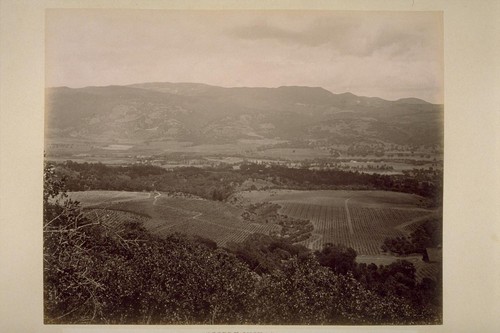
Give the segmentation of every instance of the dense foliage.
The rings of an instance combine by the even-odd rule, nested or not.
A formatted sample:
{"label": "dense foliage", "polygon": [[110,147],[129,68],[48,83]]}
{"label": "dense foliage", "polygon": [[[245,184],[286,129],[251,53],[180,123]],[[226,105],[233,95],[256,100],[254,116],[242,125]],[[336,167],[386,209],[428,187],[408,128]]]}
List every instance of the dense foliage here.
{"label": "dense foliage", "polygon": [[426,248],[440,246],[442,242],[442,222],[437,219],[430,219],[417,227],[416,230],[411,233],[409,237],[386,238],[382,246],[382,250],[404,255],[414,253],[419,253],[424,254]]}
{"label": "dense foliage", "polygon": [[425,278],[419,282],[416,278],[416,270],[413,264],[404,260],[399,260],[386,266],[378,266],[374,264],[360,264],[356,263],[356,252],[352,249],[342,245],[332,244],[326,244],[322,250],[315,253],[320,264],[329,268],[336,273],[343,275],[351,274],[362,285],[367,289],[381,297],[394,297],[404,299],[410,304],[412,309],[418,309],[423,313],[428,313],[431,318],[433,314],[439,313],[441,306],[441,278],[439,274],[436,280]]}
{"label": "dense foliage", "polygon": [[99,163],[79,163],[68,161],[57,165],[56,170],[58,175],[66,177],[68,190],[72,191],[91,190],[114,190],[147,191],[158,190],[166,192],[181,192],[188,193],[212,200],[226,200],[246,179],[259,179],[267,181],[277,188],[285,188],[309,190],[314,189],[371,189],[395,191],[418,194],[429,199],[434,206],[441,202],[442,186],[442,174],[436,170],[432,174],[426,173],[408,173],[404,175],[381,175],[339,170],[313,170],[247,163],[240,166],[240,170],[234,170],[230,167],[206,168],[185,167],[171,171],[158,167],[143,165],[119,166],[109,166]]}
{"label": "dense foliage", "polygon": [[[213,243],[178,235],[171,235],[161,239],[147,233],[139,223],[130,222],[121,230],[115,230],[98,221],[85,218],[77,202],[64,199],[64,183],[57,177],[53,166],[47,165],[45,169],[44,214],[44,306],[46,323],[139,324],[417,324],[441,322],[440,306],[428,307],[435,299],[436,293],[429,281],[425,282],[426,294],[420,293],[414,277],[414,267],[403,262],[385,268],[357,265],[352,262],[352,249],[330,247],[315,255],[308,252],[305,248],[267,237],[255,237],[230,249],[216,248]],[[422,297],[415,301],[413,291]],[[337,258],[343,259],[340,268]]]}
{"label": "dense foliage", "polygon": [[244,242],[238,243],[229,243],[226,247],[232,252],[252,270],[259,274],[270,273],[283,267],[283,263],[293,257],[303,258],[309,256],[309,250],[301,245],[293,245],[290,241],[286,241],[282,238],[277,238],[261,234],[251,234]]}

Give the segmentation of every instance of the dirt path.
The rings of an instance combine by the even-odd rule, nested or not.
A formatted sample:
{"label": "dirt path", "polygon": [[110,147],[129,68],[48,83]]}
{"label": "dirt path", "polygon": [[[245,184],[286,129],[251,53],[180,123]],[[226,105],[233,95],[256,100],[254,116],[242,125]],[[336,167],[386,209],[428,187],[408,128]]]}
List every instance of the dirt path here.
{"label": "dirt path", "polygon": [[[314,250],[316,245],[316,243],[317,245],[321,239],[322,241],[323,236],[319,234],[313,233],[310,238],[309,247],[310,248]],[[319,245],[317,247],[317,249],[320,249]],[[302,243],[301,241],[300,243]]]}
{"label": "dirt path", "polygon": [[191,219],[195,219],[200,220],[197,218],[201,216],[202,215],[204,214],[200,212],[199,212],[197,214],[191,217]]}
{"label": "dirt path", "polygon": [[426,220],[432,217],[434,214],[433,212],[429,213],[429,214],[417,217],[401,224],[394,228],[404,233],[408,233],[409,232],[405,231],[405,227],[406,227],[415,223],[421,222]]}
{"label": "dirt path", "polygon": [[153,205],[156,205],[157,200],[161,195],[161,193],[155,190],[154,192],[156,195],[154,198]]}
{"label": "dirt path", "polygon": [[352,234],[353,236],[354,232],[351,219],[350,213],[348,207],[348,201],[352,198],[349,198],[345,200],[345,206],[347,217],[348,224],[351,236]]}
{"label": "dirt path", "polygon": [[[166,225],[160,225],[156,227],[151,229],[152,230],[158,231],[162,230],[161,231],[172,228],[172,227],[184,224],[185,222],[186,221],[182,221],[177,223]],[[192,219],[204,222],[203,220],[197,219],[204,213],[199,212],[195,212],[197,213],[189,218],[190,219]],[[189,213],[193,213],[194,212],[190,211],[180,208],[166,205],[164,206],[180,211]]]}

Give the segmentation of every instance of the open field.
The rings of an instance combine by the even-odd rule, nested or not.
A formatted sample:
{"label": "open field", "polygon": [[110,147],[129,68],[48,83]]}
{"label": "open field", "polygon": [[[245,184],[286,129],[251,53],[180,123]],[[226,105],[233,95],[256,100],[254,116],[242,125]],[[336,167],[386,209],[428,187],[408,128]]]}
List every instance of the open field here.
{"label": "open field", "polygon": [[354,248],[359,255],[377,255],[382,253],[380,248],[385,238],[403,236],[412,231],[413,222],[417,223],[434,214],[434,211],[419,207],[423,200],[419,196],[403,193],[379,191],[305,191],[283,190],[270,190],[268,191],[249,191],[240,193],[235,197],[242,202],[250,203],[263,202],[271,202],[281,205],[280,214],[311,221],[314,227],[311,237],[301,243],[313,250],[321,250],[326,243],[338,243]]}
{"label": "open field", "polygon": [[116,191],[84,191],[80,192],[73,192],[69,193],[70,198],[77,201],[81,202],[84,207],[96,205],[101,205],[127,201],[131,201],[150,198],[152,194],[145,192],[138,192]]}
{"label": "open field", "polygon": [[92,209],[89,213],[97,214],[111,225],[118,225],[136,216],[150,232],[161,236],[177,232],[205,237],[216,241],[219,246],[223,246],[229,241],[240,242],[245,240],[252,233],[262,233],[267,234],[280,231],[281,227],[275,224],[253,223],[244,221],[241,217],[242,210],[224,203],[211,201],[195,198],[188,198],[173,196],[158,192],[151,193],[141,192],[97,191],[87,191],[85,192],[73,192],[69,193],[70,198],[80,201],[86,210]]}
{"label": "open field", "polygon": [[277,203],[307,203],[319,205],[344,206],[344,201],[350,198],[349,205],[366,207],[367,206],[393,208],[404,208],[419,209],[424,200],[423,198],[417,195],[405,193],[385,191],[358,191],[336,190],[313,190],[309,191],[291,190],[270,190],[266,191],[246,191],[235,194],[237,199],[247,203],[256,203],[266,201]]}
{"label": "open field", "polygon": [[254,153],[256,156],[265,158],[282,159],[288,160],[299,161],[310,159],[319,158],[325,158],[329,157],[328,151],[318,149],[304,148],[272,148],[259,151]]}

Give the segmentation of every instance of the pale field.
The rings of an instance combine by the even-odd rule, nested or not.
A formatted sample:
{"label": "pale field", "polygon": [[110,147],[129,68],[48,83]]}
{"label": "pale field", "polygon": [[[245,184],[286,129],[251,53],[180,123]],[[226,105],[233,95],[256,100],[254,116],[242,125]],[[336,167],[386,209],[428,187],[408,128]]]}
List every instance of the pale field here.
{"label": "pale field", "polygon": [[91,191],[69,192],[68,195],[72,200],[77,200],[85,207],[102,204],[104,203],[109,204],[119,202],[136,200],[150,198],[151,194],[147,192],[139,192],[117,191],[100,191]]}
{"label": "pale field", "polygon": [[255,203],[267,201],[280,204],[287,203],[306,203],[318,205],[341,206],[345,205],[345,200],[349,199],[349,206],[366,206],[394,208],[406,208],[417,209],[420,204],[424,199],[417,195],[405,193],[385,191],[360,191],[338,190],[313,190],[309,191],[293,190],[265,190],[255,191],[243,191],[233,195],[238,199],[250,203]]}
{"label": "pale field", "polygon": [[291,160],[296,161],[318,158],[325,158],[330,156],[330,153],[328,151],[316,149],[306,148],[272,148],[253,153],[253,155],[261,157],[267,157],[275,159]]}

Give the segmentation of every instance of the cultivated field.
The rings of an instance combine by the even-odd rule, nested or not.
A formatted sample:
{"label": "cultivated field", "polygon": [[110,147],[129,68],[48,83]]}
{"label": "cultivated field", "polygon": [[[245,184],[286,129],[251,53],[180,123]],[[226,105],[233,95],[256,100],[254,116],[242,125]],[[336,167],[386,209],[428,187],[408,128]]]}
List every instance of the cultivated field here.
{"label": "cultivated field", "polygon": [[311,237],[301,243],[313,250],[321,250],[326,243],[336,243],[345,245],[353,248],[361,255],[377,255],[382,253],[380,248],[385,238],[403,236],[413,229],[412,225],[433,214],[433,211],[419,207],[423,199],[415,195],[394,192],[378,191],[305,191],[283,190],[271,190],[267,191],[251,191],[239,193],[236,197],[240,202],[246,203],[269,202],[281,205],[280,214],[300,219],[310,220],[314,227]]}
{"label": "cultivated field", "polygon": [[100,208],[93,208],[85,209],[86,217],[94,221],[98,221],[108,226],[113,228],[117,231],[124,227],[125,224],[129,222],[136,222],[145,223],[148,219],[147,217],[137,214],[129,212],[124,211],[112,210]]}
{"label": "cultivated field", "polygon": [[196,198],[189,198],[174,196],[158,192],[151,193],[137,192],[102,191],[88,191],[86,192],[75,192],[69,193],[70,198],[80,201],[83,207],[89,212],[89,216],[97,215],[110,225],[119,226],[135,217],[151,232],[158,235],[166,235],[177,232],[205,237],[216,241],[219,246],[224,246],[228,241],[237,242],[244,241],[250,234],[255,233],[269,234],[280,231],[281,227],[275,224],[253,223],[243,221],[241,215],[243,211],[228,204]]}
{"label": "cultivated field", "polygon": [[[408,235],[424,220],[436,212],[420,207],[422,200],[419,196],[403,193],[379,191],[316,191],[269,190],[265,191],[243,191],[234,196],[237,200],[239,207],[225,203],[206,200],[198,198],[187,198],[158,192],[90,191],[69,193],[71,198],[80,201],[85,208],[96,208],[109,210],[109,214],[95,210],[102,217],[127,220],[134,216],[140,216],[144,226],[151,232],[161,235],[177,232],[197,235],[212,239],[222,246],[229,241],[240,242],[252,233],[262,233],[267,234],[278,233],[282,227],[274,223],[265,223],[261,221],[246,221],[241,217],[246,205],[267,202],[277,204],[281,207],[278,213],[300,220],[310,220],[314,228],[309,238],[300,243],[313,250],[321,250],[326,243],[338,243],[354,248],[359,255],[377,255],[382,254],[380,247],[385,238]],[[127,212],[134,215],[119,214],[115,212]]]}
{"label": "cultivated field", "polygon": [[401,257],[385,254],[381,251],[380,247],[386,237],[395,237],[408,235],[427,219],[438,214],[436,211],[422,208],[426,200],[416,195],[403,193],[383,191],[306,191],[284,190],[269,190],[267,191],[249,191],[241,192],[235,195],[236,200],[242,204],[265,202],[275,203],[281,205],[280,214],[300,219],[306,219],[311,221],[314,227],[311,237],[300,243],[313,250],[320,250],[328,242],[346,245],[355,249],[358,254],[357,262],[374,263],[378,265],[387,265],[399,259],[407,260],[413,263],[416,269],[416,276],[419,281],[425,277],[435,279],[441,264],[435,263],[427,263],[422,260],[422,255],[417,255]]}
{"label": "cultivated field", "polygon": [[316,191],[269,190],[265,191],[245,191],[235,194],[238,206],[192,197],[185,197],[157,192],[93,191],[69,193],[70,198],[81,202],[89,218],[96,219],[119,231],[126,222],[138,221],[151,232],[161,236],[177,232],[205,237],[216,241],[219,246],[223,246],[230,242],[243,242],[251,233],[278,234],[282,227],[274,223],[266,223],[262,221],[246,221],[241,217],[245,206],[267,202],[280,205],[279,214],[301,220],[310,220],[314,228],[309,238],[299,243],[313,250],[321,250],[326,243],[337,243],[352,247],[358,254],[357,262],[381,264],[386,265],[398,259],[405,259],[413,263],[417,269],[417,278],[434,277],[439,265],[422,262],[421,255],[402,257],[383,254],[380,248],[385,238],[407,235],[430,216],[435,215],[436,211],[420,208],[421,198],[415,195],[394,192],[374,191]]}
{"label": "cultivated field", "polygon": [[70,192],[69,197],[74,200],[81,202],[84,207],[87,207],[95,205],[103,205],[108,203],[110,204],[119,202],[132,201],[143,199],[151,198],[151,193],[143,192],[112,191],[83,191],[81,192]]}

